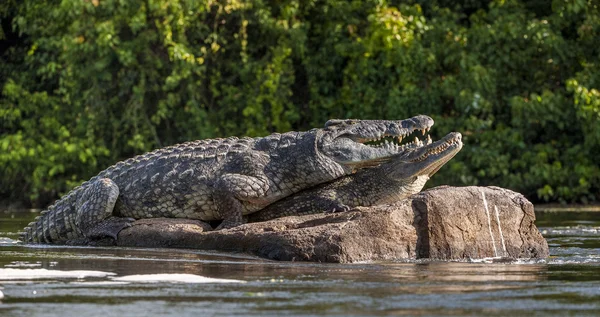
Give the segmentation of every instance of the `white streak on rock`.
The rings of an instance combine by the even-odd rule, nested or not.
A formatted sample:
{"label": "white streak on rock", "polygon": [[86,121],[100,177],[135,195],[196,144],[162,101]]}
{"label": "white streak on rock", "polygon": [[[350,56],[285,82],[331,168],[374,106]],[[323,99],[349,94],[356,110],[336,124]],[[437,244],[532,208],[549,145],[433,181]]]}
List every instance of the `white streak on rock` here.
{"label": "white streak on rock", "polygon": [[480,191],[482,195],[485,209],[487,217],[489,231],[493,246],[494,252],[494,256],[497,257],[498,257],[497,248],[496,250],[495,240],[492,233],[491,224],[491,220],[487,202],[484,192],[481,189]]}
{"label": "white streak on rock", "polygon": [[498,225],[499,232],[502,244],[503,250],[503,256],[508,256],[506,247],[501,227],[499,216],[499,214],[497,206],[494,206],[496,218]]}

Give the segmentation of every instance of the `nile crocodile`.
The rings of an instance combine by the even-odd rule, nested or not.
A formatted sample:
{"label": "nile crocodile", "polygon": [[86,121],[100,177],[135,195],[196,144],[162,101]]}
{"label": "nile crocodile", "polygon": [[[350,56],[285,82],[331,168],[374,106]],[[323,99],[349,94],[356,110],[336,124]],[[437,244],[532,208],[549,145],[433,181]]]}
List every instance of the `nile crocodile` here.
{"label": "nile crocodile", "polygon": [[434,123],[429,116],[417,116],[406,120],[329,120],[323,128],[302,132],[290,132],[257,138],[232,138],[193,141],[156,150],[115,164],[71,191],[40,214],[21,234],[21,241],[39,243],[69,243],[78,244],[106,238],[116,239],[117,233],[136,219],[160,217],[184,218],[204,220],[223,219],[220,228],[233,227],[243,223],[243,216],[257,211],[280,199],[300,191],[353,173],[362,168],[377,166],[393,155],[402,152],[404,148],[395,143],[376,143],[384,137],[403,138],[416,130],[427,131]]}
{"label": "nile crocodile", "polygon": [[361,170],[355,174],[343,177],[322,185],[307,189],[272,204],[248,216],[248,222],[263,221],[288,216],[312,214],[326,211],[329,212],[346,211],[359,206],[371,206],[395,202],[421,191],[427,180],[460,151],[462,147],[461,133],[452,132],[440,140],[432,143],[429,136],[425,144],[418,139],[407,145],[407,149],[403,152],[395,155],[388,161],[376,167]]}

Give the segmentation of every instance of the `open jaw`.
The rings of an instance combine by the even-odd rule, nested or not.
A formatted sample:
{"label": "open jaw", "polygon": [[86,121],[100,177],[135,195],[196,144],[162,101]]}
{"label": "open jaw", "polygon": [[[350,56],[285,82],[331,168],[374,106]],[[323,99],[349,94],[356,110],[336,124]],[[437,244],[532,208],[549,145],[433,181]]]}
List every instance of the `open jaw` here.
{"label": "open jaw", "polygon": [[424,175],[431,176],[437,172],[440,168],[457,154],[461,150],[463,145],[462,140],[462,135],[457,132],[452,132],[447,135],[438,141],[432,143],[429,137],[426,145],[420,145],[415,147],[403,154],[400,154],[402,158],[401,159],[405,164],[401,172],[403,177],[419,175]]}
{"label": "open jaw", "polygon": [[[329,120],[325,126],[326,132],[330,134],[320,147],[323,153],[337,162],[354,170],[365,167],[377,166],[399,153],[425,145],[423,141],[416,135],[421,135],[426,142],[430,142],[430,137],[424,138],[435,122],[428,116],[420,115],[404,120]],[[414,137],[414,141],[402,144],[402,141]]]}

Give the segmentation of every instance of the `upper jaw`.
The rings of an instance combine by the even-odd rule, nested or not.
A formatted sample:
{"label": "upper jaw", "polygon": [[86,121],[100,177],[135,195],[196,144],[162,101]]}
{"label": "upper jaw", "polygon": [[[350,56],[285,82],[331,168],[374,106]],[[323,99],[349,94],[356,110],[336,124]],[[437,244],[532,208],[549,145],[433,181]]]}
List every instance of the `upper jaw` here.
{"label": "upper jaw", "polygon": [[424,136],[430,130],[434,123],[433,119],[424,115],[417,116],[403,120],[330,120],[326,123],[326,127],[330,127],[335,123],[339,124],[341,121],[345,124],[353,122],[353,124],[349,124],[338,137],[346,137],[356,142],[362,143],[379,141],[386,137],[396,138],[399,142],[414,132],[420,130]]}
{"label": "upper jaw", "polygon": [[[327,122],[324,130],[325,134],[320,143],[321,151],[336,161],[354,170],[365,167],[376,166],[387,160],[392,156],[408,149],[422,145],[423,141],[416,138],[414,142],[403,145],[399,145],[402,140],[416,131],[420,131],[424,136],[435,122],[429,116],[420,115],[404,120],[331,120]],[[384,142],[380,141],[385,138]]]}
{"label": "upper jaw", "polygon": [[[417,116],[403,120],[355,120],[349,119],[345,120],[335,119],[327,121],[325,125],[325,130],[329,136],[324,138],[325,143],[329,143],[333,144],[337,141],[342,141],[346,138],[358,143],[378,142],[385,138],[391,138],[393,142],[384,142],[387,143],[399,143],[416,131],[420,131],[424,137],[434,124],[433,119],[428,116],[422,115]],[[381,146],[386,144],[376,144]]]}

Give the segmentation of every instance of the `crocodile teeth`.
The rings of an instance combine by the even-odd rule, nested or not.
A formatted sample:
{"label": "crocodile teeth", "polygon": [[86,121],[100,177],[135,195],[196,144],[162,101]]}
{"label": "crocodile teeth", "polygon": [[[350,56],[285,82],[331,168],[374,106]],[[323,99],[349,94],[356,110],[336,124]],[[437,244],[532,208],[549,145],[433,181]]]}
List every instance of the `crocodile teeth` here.
{"label": "crocodile teeth", "polygon": [[431,144],[432,142],[432,140],[430,136],[428,134],[427,139],[427,145]]}
{"label": "crocodile teeth", "polygon": [[418,146],[423,146],[423,142],[422,141],[417,138],[419,137],[415,137],[414,143]]}

